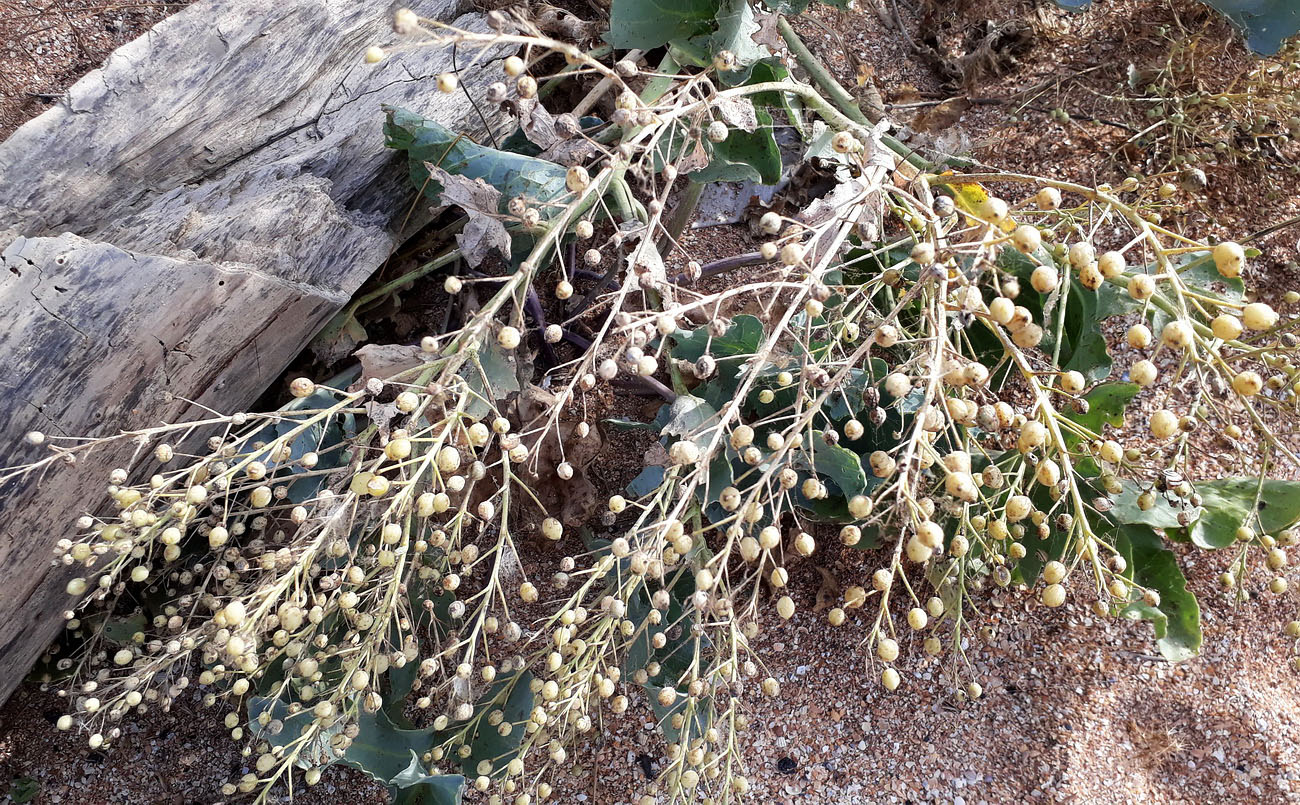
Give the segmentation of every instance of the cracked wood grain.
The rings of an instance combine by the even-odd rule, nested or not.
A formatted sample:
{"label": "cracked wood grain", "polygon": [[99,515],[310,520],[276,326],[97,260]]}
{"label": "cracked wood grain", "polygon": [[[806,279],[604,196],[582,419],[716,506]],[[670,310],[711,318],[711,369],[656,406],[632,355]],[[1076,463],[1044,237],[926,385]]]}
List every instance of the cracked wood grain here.
{"label": "cracked wood grain", "polygon": [[[337,0],[207,0],[188,7],[110,56],[105,65],[77,82],[59,104],[0,143],[0,348],[0,466],[22,463],[37,455],[21,438],[27,430],[94,436],[153,423],[197,418],[201,405],[228,412],[248,406],[394,249],[403,216],[414,198],[404,164],[383,148],[381,104],[400,104],[481,139],[480,120],[464,94],[438,94],[430,78],[451,69],[451,50],[396,41],[385,6]],[[67,570],[51,565],[53,543],[71,533],[81,505],[99,495],[109,468],[128,465],[133,450],[128,446],[0,491],[0,703],[61,626]],[[484,23],[463,0],[419,0],[405,3],[424,16],[484,31]],[[497,73],[489,65],[502,51],[461,74],[461,82],[476,98]],[[361,55],[370,44],[387,45],[391,56],[379,65],[364,65]]]}

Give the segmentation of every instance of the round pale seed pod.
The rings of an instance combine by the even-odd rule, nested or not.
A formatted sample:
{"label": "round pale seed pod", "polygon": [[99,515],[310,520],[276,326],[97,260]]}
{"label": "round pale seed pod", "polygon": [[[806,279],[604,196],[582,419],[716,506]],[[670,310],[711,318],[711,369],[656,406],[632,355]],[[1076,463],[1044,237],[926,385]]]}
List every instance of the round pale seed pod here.
{"label": "round pale seed pod", "polygon": [[1151,276],[1144,274],[1140,274],[1131,278],[1128,284],[1127,289],[1130,297],[1138,301],[1144,301],[1150,298],[1154,294],[1155,286],[1154,280]]}
{"label": "round pale seed pod", "polygon": [[1062,390],[1068,393],[1077,393],[1082,391],[1086,385],[1086,380],[1083,374],[1077,371],[1070,370],[1061,375],[1061,386]]}
{"label": "round pale seed pod", "polygon": [[1242,312],[1242,321],[1247,329],[1258,331],[1267,330],[1276,325],[1278,318],[1277,314],[1268,304],[1256,302],[1246,305]]}
{"label": "round pale seed pod", "polygon": [[1033,510],[1032,502],[1029,497],[1022,495],[1014,495],[1008,499],[1005,508],[1007,519],[1013,522],[1017,522],[1028,517]]}
{"label": "round pale seed pod", "polygon": [[1096,255],[1095,250],[1091,243],[1084,241],[1070,245],[1068,258],[1071,265],[1077,270],[1092,263],[1096,260]]}
{"label": "round pale seed pod", "polygon": [[1153,436],[1159,439],[1167,439],[1173,437],[1179,430],[1179,417],[1171,411],[1163,408],[1153,413],[1150,418],[1150,430]]}
{"label": "round pale seed pod", "polygon": [[978,211],[980,217],[994,224],[1000,224],[1008,218],[1009,214],[1009,206],[1006,201],[997,197],[991,196],[980,203]]}
{"label": "round pale seed pod", "polygon": [[1097,265],[1098,269],[1103,276],[1108,279],[1116,278],[1122,275],[1127,267],[1125,258],[1123,254],[1117,251],[1109,251],[1104,253],[1098,258]]}
{"label": "round pale seed pod", "polygon": [[1129,372],[1130,378],[1133,382],[1140,386],[1146,387],[1152,385],[1156,380],[1158,376],[1158,370],[1152,362],[1144,359],[1134,363]]}
{"label": "round pale seed pod", "polygon": [[1239,373],[1233,378],[1232,385],[1235,391],[1239,394],[1246,397],[1254,396],[1260,393],[1263,387],[1263,380],[1259,374],[1253,371],[1247,370]]}
{"label": "round pale seed pod", "polygon": [[1175,349],[1186,349],[1192,342],[1194,334],[1191,326],[1187,321],[1175,320],[1167,323],[1162,330],[1161,339],[1164,344]]}
{"label": "round pale seed pod", "polygon": [[1041,595],[1041,600],[1046,606],[1054,608],[1063,605],[1066,599],[1066,592],[1064,588],[1060,583],[1048,585],[1043,591]]}
{"label": "round pale seed pod", "polygon": [[894,640],[890,638],[881,638],[877,645],[877,654],[880,659],[885,662],[892,662],[896,660],[901,652],[898,643]]}
{"label": "round pale seed pod", "polygon": [[1041,233],[1037,227],[1027,224],[1016,227],[1012,235],[1012,241],[1017,250],[1024,254],[1034,253],[1041,245]]}
{"label": "round pale seed pod", "polygon": [[889,691],[894,691],[901,685],[901,678],[898,671],[893,668],[885,668],[882,672],[881,680],[883,686]]}
{"label": "round pale seed pod", "polygon": [[935,259],[935,252],[934,245],[927,241],[922,241],[915,244],[911,250],[910,256],[913,261],[919,265],[926,266],[933,264]]}
{"label": "round pale seed pod", "polygon": [[907,557],[912,561],[919,564],[923,563],[929,560],[933,554],[933,549],[925,545],[916,536],[912,536],[906,544],[905,549]]}
{"label": "round pale seed pod", "polygon": [[788,620],[793,616],[796,607],[792,599],[788,595],[779,597],[776,608],[778,614],[783,620]]}
{"label": "round pale seed pod", "polygon": [[1012,339],[1016,345],[1026,349],[1032,348],[1038,346],[1042,341],[1044,334],[1043,328],[1036,324],[1028,324],[1023,328],[1013,334]]}
{"label": "round pale seed pod", "polygon": [[1220,314],[1211,323],[1211,329],[1216,338],[1226,341],[1234,340],[1241,336],[1244,330],[1241,320],[1235,316],[1227,314]]}
{"label": "round pale seed pod", "polygon": [[502,327],[498,333],[497,338],[498,343],[504,350],[512,350],[518,347],[521,341],[521,334],[519,330],[512,326],[507,325]]}
{"label": "round pale seed pod", "polygon": [[1044,265],[1036,268],[1031,275],[1031,284],[1034,289],[1041,293],[1047,294],[1055,290],[1059,284],[1059,275],[1055,268],[1051,266]]}
{"label": "round pale seed pod", "polygon": [[926,520],[918,524],[916,528],[916,538],[925,546],[931,549],[937,549],[941,547],[943,543],[944,533],[942,527],[932,521]]}
{"label": "round pale seed pod", "polygon": [[1236,242],[1227,241],[1216,245],[1212,253],[1216,268],[1222,276],[1229,278],[1238,277],[1245,265],[1246,256],[1243,248]]}
{"label": "round pale seed pod", "polygon": [[1084,287],[1090,290],[1097,290],[1105,280],[1104,276],[1098,268],[1096,263],[1090,263],[1080,268],[1077,273],[1079,281]]}
{"label": "round pale seed pod", "polygon": [[989,305],[989,313],[991,318],[998,323],[1002,325],[1007,325],[1013,318],[1015,311],[1015,305],[1012,299],[1000,296],[992,301]]}
{"label": "round pale seed pod", "polygon": [[1136,349],[1144,349],[1150,346],[1152,342],[1153,336],[1149,328],[1146,325],[1138,323],[1130,327],[1126,333],[1126,338],[1128,345]]}

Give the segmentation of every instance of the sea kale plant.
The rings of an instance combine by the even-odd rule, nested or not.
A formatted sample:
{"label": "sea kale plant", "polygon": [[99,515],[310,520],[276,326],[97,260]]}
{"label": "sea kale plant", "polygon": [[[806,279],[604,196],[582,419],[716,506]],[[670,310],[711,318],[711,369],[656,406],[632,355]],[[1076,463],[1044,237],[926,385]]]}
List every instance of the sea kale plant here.
{"label": "sea kale plant", "polygon": [[[116,441],[139,447],[58,543],[56,561],[77,568],[65,634],[37,672],[67,697],[59,728],[80,731],[96,749],[120,740],[124,719],[196,694],[244,748],[250,771],[224,788],[262,802],[288,797],[334,762],[365,769],[404,802],[458,803],[468,787],[514,804],[554,800],[557,781],[609,721],[648,706],[663,729],[665,760],[643,801],[765,801],[746,776],[747,702],[782,691],[752,647],[760,629],[776,629],[797,610],[787,567],[857,549],[868,567],[823,611],[826,627],[858,629],[865,661],[889,692],[907,684],[898,659],[910,646],[947,659],[940,686],[960,700],[982,692],[964,647],[979,638],[981,601],[997,586],[1053,609],[1073,602],[1105,617],[1150,620],[1159,651],[1172,662],[1195,655],[1201,639],[1197,598],[1187,589],[1178,558],[1192,549],[1232,555],[1222,586],[1244,598],[1250,572],[1267,566],[1273,593],[1283,593],[1300,489],[1281,479],[1297,469],[1297,295],[1258,302],[1240,278],[1255,252],[1234,242],[1202,243],[1163,226],[1147,178],[1099,187],[986,168],[942,154],[915,153],[862,111],[809,52],[782,14],[734,0],[614,0],[609,41],[583,47],[581,22],[552,9],[531,15],[493,13],[483,30],[460,30],[399,10],[393,40],[363,54],[373,64],[400,48],[456,46],[462,69],[500,74],[474,102],[517,130],[482,144],[402,108],[382,122],[418,193],[456,223],[442,253],[365,299],[426,276],[445,292],[447,315],[431,317],[419,346],[364,346],[360,365],[337,376],[292,380],[292,401],[277,410],[214,416],[87,441],[32,432],[33,460],[2,475],[32,477]],[[755,251],[699,261],[683,236],[705,183],[742,182],[788,188],[751,217]],[[646,467],[625,489],[599,489],[590,465],[629,431],[648,431]],[[663,398],[651,422],[607,415],[611,392]],[[364,337],[357,300],[324,330],[325,351]],[[1203,459],[1215,433],[1246,447],[1221,449],[1223,472]],[[430,80],[430,91],[465,92],[451,73]]]}

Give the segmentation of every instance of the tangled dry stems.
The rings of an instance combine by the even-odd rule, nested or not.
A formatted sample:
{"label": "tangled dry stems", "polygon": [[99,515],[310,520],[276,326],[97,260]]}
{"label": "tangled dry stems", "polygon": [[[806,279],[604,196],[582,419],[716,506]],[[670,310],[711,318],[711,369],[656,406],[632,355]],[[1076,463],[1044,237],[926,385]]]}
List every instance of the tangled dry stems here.
{"label": "tangled dry stems", "polygon": [[[876,547],[874,573],[846,582],[826,621],[838,628],[853,608],[872,612],[862,639],[887,690],[899,687],[902,634],[921,632],[925,651],[952,657],[947,682],[958,697],[979,697],[978,671],[964,660],[984,584],[1016,585],[1055,608],[1073,591],[1102,615],[1161,617],[1163,589],[1142,569],[1162,548],[1143,554],[1117,504],[1165,529],[1192,528],[1202,499],[1184,475],[1192,431],[1205,427],[1257,434],[1263,454],[1241,466],[1260,486],[1234,539],[1239,571],[1223,581],[1241,591],[1248,552],[1266,551],[1278,592],[1292,534],[1261,515],[1263,480],[1278,462],[1296,463],[1288,438],[1297,403],[1295,320],[1232,291],[1248,254],[1235,244],[1203,245],[1163,227],[1133,181],[1102,189],[1007,172],[959,175],[916,169],[815,87],[787,79],[725,87],[726,53],[700,71],[651,70],[629,58],[610,64],[512,18],[490,33],[465,32],[399,14],[398,27],[424,34],[421,46],[522,49],[492,93],[524,115],[546,81],[590,81],[584,108],[612,108],[611,125],[581,137],[592,157],[566,171],[565,194],[550,200],[519,196],[486,216],[531,237],[529,250],[493,282],[450,276],[447,292],[474,301],[462,326],[424,338],[419,355],[384,377],[292,384],[295,402],[278,411],[215,416],[86,442],[32,433],[46,454],[2,477],[35,476],[114,441],[136,444],[135,460],[106,479],[110,512],[84,515],[57,548],[57,562],[86,569],[68,588],[79,601],[67,614],[70,640],[49,658],[72,710],[59,727],[84,730],[92,747],[112,745],[129,714],[169,704],[196,683],[256,769],[225,788],[269,800],[300,766],[311,785],[328,762],[354,762],[394,786],[463,771],[477,789],[520,804],[552,795],[552,776],[605,720],[647,701],[664,727],[668,761],[645,796],[734,802],[749,793],[743,751],[747,695],[780,695],[779,685],[747,647],[759,630],[793,614],[786,563],[843,546]],[[665,257],[678,248],[668,216],[691,170],[741,128],[750,98],[795,96],[826,125],[835,189],[795,215],[763,214],[762,273],[716,293],[669,276]],[[599,384],[649,378],[672,399],[654,426],[665,450],[638,493],[609,497],[604,514],[554,511],[539,498],[538,482],[578,483],[607,424],[576,415]],[[1145,424],[1123,413],[1138,387],[1105,381],[1111,361],[1082,338],[1102,318],[1101,305],[1140,316],[1127,338],[1150,359],[1129,374],[1167,400]],[[558,342],[580,324],[593,333],[588,346],[522,390],[517,375],[532,341]],[[402,783],[376,771],[366,743],[404,724],[424,741]],[[576,301],[568,242],[616,283]],[[520,555],[550,545],[563,554],[551,579],[526,579]],[[1033,188],[1023,203],[1010,204],[983,191],[993,181]],[[526,310],[531,293],[562,317],[546,328]]]}

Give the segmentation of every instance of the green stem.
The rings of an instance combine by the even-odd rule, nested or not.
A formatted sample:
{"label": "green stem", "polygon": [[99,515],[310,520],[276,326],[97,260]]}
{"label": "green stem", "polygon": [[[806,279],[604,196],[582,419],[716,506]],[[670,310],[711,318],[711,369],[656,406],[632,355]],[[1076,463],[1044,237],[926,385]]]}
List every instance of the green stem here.
{"label": "green stem", "polygon": [[778,18],[778,30],[798,63],[807,71],[814,82],[826,92],[830,100],[846,115],[861,125],[868,126],[878,122],[881,118],[871,119],[859,108],[852,96],[830,73],[812,53],[791,26],[784,16]]}
{"label": "green stem", "polygon": [[[537,98],[543,99],[556,89],[568,76],[568,74],[586,65],[579,63],[567,65],[538,89]],[[587,56],[593,59],[599,59],[611,53],[613,49],[609,44],[603,44],[587,52]]]}
{"label": "green stem", "polygon": [[671,218],[665,225],[666,234],[661,240],[658,246],[660,252],[666,254],[678,241],[694,214],[703,191],[705,184],[700,182],[690,180],[681,194]]}
{"label": "green stem", "polygon": [[459,258],[461,253],[457,248],[443,254],[407,273],[353,300],[344,311],[346,315],[352,315],[363,305],[380,298],[400,288],[407,283],[433,272]]}
{"label": "green stem", "polygon": [[[872,109],[865,114],[853,97],[815,57],[784,17],[778,19],[778,29],[796,60],[839,111],[859,125],[869,128],[886,118]],[[921,156],[896,138],[882,132],[879,135],[883,144],[909,164],[921,171],[931,171],[937,166]],[[949,155],[942,162],[958,167],[969,167],[977,162]]]}

